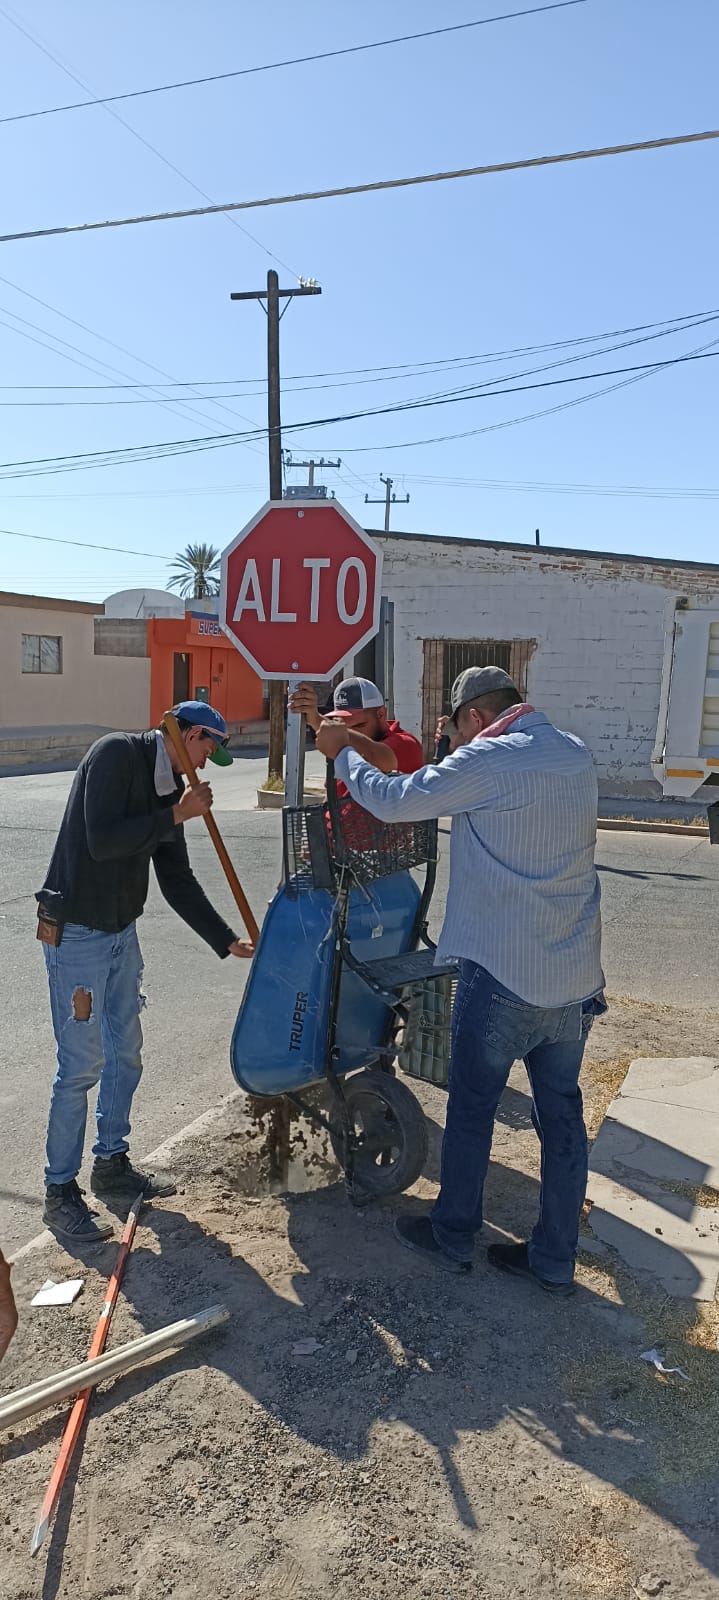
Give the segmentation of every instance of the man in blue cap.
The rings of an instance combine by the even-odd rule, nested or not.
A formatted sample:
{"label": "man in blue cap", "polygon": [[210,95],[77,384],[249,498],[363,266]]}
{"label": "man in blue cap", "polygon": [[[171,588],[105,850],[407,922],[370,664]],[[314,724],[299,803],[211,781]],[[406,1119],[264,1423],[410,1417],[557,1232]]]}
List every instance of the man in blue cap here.
{"label": "man in blue cap", "polygon": [[[147,899],[151,861],[162,893],[174,910],[220,956],[252,957],[252,946],[239,938],[213,908],[191,871],[183,829],[184,822],[209,812],[214,798],[208,781],[185,789],[178,758],[163,724],[160,729],[138,734],[115,732],[102,737],[88,751],[77,770],[44,884],[38,895],[38,938],[43,942],[57,1052],[47,1137],[46,1195],[43,1219],[59,1238],[82,1244],[107,1238],[113,1228],[96,1222],[77,1183],[83,1152],[89,1090],[99,1083],[91,1191],[118,1210],[127,1209],[141,1190],[148,1199],[176,1192],[171,1177],[139,1171],[129,1159],[130,1106],[141,1074],[142,959],[135,926]],[[219,766],[231,766],[225,720],[207,703],[187,700],[172,708],[194,769],[203,769],[208,760]]]}

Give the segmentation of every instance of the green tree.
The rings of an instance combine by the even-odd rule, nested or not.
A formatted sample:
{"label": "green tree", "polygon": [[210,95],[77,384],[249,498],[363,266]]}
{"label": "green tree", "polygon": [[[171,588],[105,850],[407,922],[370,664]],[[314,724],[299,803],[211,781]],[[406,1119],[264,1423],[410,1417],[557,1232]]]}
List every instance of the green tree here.
{"label": "green tree", "polygon": [[214,546],[205,544],[189,544],[182,553],[175,558],[169,581],[169,588],[177,588],[182,597],[196,599],[216,596],[219,592],[219,579],[220,557],[219,552]]}

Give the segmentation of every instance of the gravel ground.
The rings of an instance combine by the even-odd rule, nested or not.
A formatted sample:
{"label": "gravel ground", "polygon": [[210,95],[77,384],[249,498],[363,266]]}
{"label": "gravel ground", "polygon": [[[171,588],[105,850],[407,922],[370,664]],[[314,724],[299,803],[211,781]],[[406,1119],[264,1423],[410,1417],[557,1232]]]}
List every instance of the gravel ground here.
{"label": "gravel ground", "polygon": [[[717,1323],[709,1310],[684,1309],[633,1280],[584,1233],[575,1300],[555,1303],[535,1289],[492,1273],[480,1244],[474,1272],[468,1279],[439,1276],[395,1245],[390,1224],[399,1207],[418,1208],[434,1195],[445,1098],[440,1091],[417,1085],[432,1135],[427,1170],[408,1198],[359,1211],[351,1208],[323,1147],[298,1126],[291,1194],[266,1194],[266,1151],[237,1097],[214,1129],[178,1149],[179,1195],[144,1212],[111,1333],[111,1346],[222,1299],[231,1311],[230,1324],[198,1345],[100,1389],[93,1405],[81,1457],[62,1501],[52,1539],[33,1565],[29,1555],[30,1532],[57,1450],[64,1413],[27,1420],[1,1445],[0,1594],[3,1600],[130,1597],[134,1600],[232,1600],[245,1595],[283,1600],[394,1599],[401,1592],[426,1600],[587,1600],[664,1594],[668,1600],[708,1600],[719,1595],[719,1543],[716,1514],[716,1440],[719,1435]],[[114,1247],[87,1255],[84,1293],[71,1309],[30,1311],[29,1298],[46,1276],[70,1276],[70,1259],[55,1244],[22,1258],[14,1272],[22,1325],[1,1372],[5,1392],[84,1355],[101,1303]],[[486,1238],[525,1233],[537,1202],[537,1163],[522,1075],[516,1070],[502,1108],[488,1185]],[[589,1122],[596,1127],[624,1069],[615,1038],[625,1053],[670,1053],[671,1023],[632,1007],[595,1028],[585,1077]],[[656,1343],[692,1380],[662,1379],[638,1354]]]}

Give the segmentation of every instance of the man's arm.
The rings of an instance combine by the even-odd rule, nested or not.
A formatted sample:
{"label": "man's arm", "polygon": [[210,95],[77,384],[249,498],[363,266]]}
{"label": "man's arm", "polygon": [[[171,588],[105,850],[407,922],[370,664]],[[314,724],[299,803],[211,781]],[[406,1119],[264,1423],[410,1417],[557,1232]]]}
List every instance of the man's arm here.
{"label": "man's arm", "polygon": [[346,786],[351,796],[374,816],[384,821],[417,821],[458,814],[492,804],[496,791],[489,751],[468,744],[438,765],[428,765],[409,775],[385,776],[360,758],[355,751],[346,746],[335,758],[335,774]]}
{"label": "man's arm", "polygon": [[171,839],[176,829],[172,808],[160,809],[144,815],[128,817],[125,812],[127,793],[136,757],[129,743],[120,738],[108,742],[91,753],[88,762],[84,801],[84,815],[89,853],[96,862],[130,857],[155,848],[165,839]]}
{"label": "man's arm", "polygon": [[350,746],[369,764],[385,774],[396,773],[398,769],[396,754],[384,741],[376,741],[356,730],[349,728],[347,732]]}
{"label": "man's arm", "polygon": [[17,1328],[18,1317],[10,1279],[10,1268],[0,1250],[0,1361],[9,1345]]}
{"label": "man's arm", "polygon": [[162,844],[153,852],[153,862],[160,890],[170,906],[215,952],[220,958],[224,958],[237,941],[237,936],[214,909],[191,870],[183,829],[178,827],[174,840]]}

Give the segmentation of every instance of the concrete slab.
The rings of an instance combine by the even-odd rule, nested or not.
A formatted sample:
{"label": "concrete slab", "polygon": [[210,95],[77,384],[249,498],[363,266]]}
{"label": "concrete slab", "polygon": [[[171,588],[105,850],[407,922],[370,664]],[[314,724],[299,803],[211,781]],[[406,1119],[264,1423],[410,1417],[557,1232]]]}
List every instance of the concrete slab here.
{"label": "concrete slab", "polygon": [[660,1101],[664,1104],[682,1107],[692,1107],[710,1114],[719,1115],[719,1062],[711,1058],[693,1057],[689,1058],[654,1058],[640,1059],[631,1063],[620,1092],[620,1099],[629,1098],[639,1100]]}
{"label": "concrete slab", "polygon": [[591,1152],[588,1194],[593,1203],[589,1222],[595,1236],[615,1249],[632,1271],[651,1274],[672,1296],[713,1300],[719,1279],[719,1207],[706,1203],[711,1197],[701,1193],[703,1188],[719,1189],[719,1060],[696,1057],[682,1059],[649,1059],[632,1062],[619,1096],[613,1102]]}

